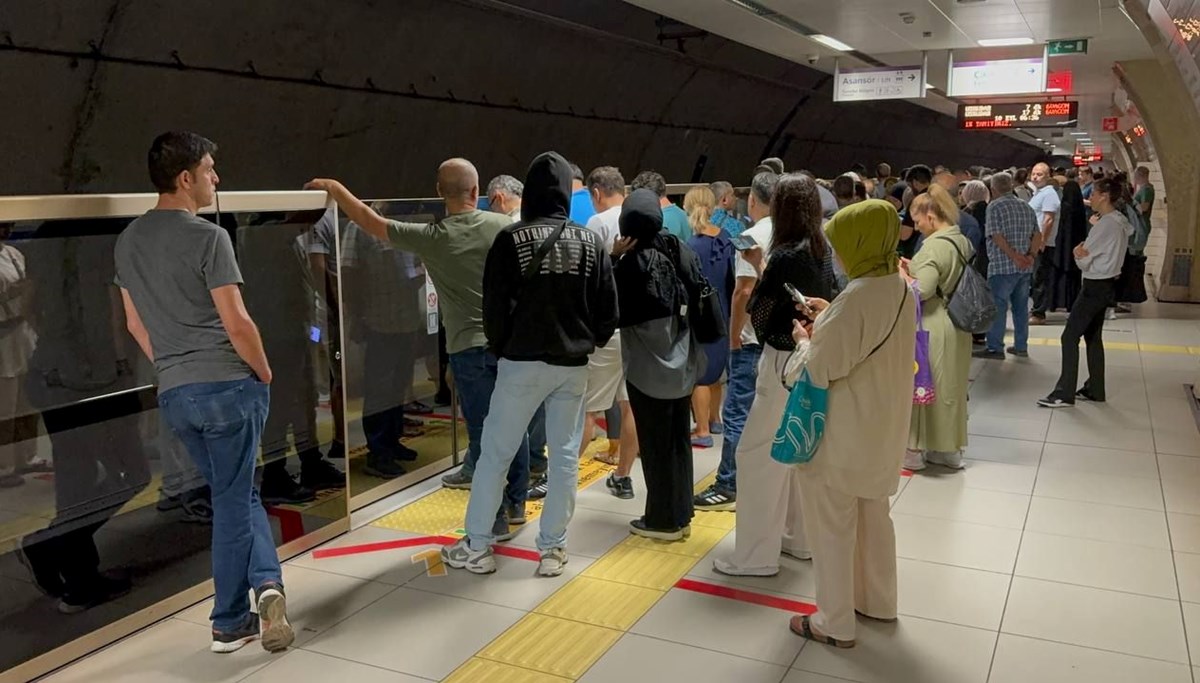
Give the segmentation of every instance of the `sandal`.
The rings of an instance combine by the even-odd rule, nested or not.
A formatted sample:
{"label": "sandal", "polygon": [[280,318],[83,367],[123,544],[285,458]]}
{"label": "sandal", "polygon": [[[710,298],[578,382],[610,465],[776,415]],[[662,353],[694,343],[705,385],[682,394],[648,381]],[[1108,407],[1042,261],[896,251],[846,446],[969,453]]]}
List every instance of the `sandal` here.
{"label": "sandal", "polygon": [[609,449],[608,451],[594,455],[593,459],[598,462],[602,463],[609,466],[618,466],[620,461],[619,449]]}
{"label": "sandal", "polygon": [[855,640],[838,640],[828,636],[814,632],[811,627],[810,615],[797,615],[791,619],[789,625],[792,632],[806,639],[823,644],[830,645],[838,648],[847,649],[855,647]]}

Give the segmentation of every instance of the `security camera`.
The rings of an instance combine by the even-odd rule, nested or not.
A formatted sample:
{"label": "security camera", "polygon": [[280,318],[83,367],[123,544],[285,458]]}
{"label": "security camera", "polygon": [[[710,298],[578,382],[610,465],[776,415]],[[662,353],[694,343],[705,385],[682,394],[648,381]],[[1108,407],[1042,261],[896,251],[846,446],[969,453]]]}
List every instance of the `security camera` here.
{"label": "security camera", "polygon": [[806,57],[808,65],[814,65],[818,62],[820,58],[820,54],[811,54]]}

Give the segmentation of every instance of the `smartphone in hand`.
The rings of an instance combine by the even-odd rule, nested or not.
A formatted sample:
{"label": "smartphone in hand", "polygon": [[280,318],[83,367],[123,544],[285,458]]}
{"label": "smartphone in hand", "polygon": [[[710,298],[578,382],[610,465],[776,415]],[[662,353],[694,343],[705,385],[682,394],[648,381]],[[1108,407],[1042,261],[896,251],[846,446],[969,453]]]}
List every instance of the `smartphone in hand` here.
{"label": "smartphone in hand", "polygon": [[815,314],[807,299],[796,287],[789,283],[784,283],[785,290],[797,305],[798,309],[802,315],[811,320],[815,319]]}
{"label": "smartphone in hand", "polygon": [[756,248],[759,246],[752,237],[743,234],[736,237],[732,238],[731,243],[737,251],[744,251]]}

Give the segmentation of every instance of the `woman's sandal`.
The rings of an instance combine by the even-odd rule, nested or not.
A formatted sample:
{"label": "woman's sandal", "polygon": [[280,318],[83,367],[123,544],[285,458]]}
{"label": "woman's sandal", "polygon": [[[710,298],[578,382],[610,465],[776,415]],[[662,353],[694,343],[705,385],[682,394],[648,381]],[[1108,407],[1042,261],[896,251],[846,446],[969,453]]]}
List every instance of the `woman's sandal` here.
{"label": "woman's sandal", "polygon": [[602,453],[598,453],[593,456],[594,460],[609,466],[619,466],[620,458],[619,450],[610,450]]}
{"label": "woman's sandal", "polygon": [[810,615],[797,615],[792,618],[789,625],[792,632],[806,639],[844,649],[853,648],[856,644],[854,640],[838,640],[828,636],[814,632],[811,627]]}

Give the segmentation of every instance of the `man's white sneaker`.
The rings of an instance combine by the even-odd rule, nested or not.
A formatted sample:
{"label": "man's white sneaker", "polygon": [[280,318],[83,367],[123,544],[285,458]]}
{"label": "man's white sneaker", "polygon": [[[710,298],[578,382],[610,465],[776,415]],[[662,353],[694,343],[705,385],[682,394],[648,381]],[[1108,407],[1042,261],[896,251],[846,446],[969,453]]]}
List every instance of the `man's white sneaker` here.
{"label": "man's white sneaker", "polygon": [[496,565],[493,551],[490,545],[485,550],[475,551],[470,548],[467,537],[463,537],[452,545],[443,547],[441,551],[441,557],[444,564],[454,569],[463,569],[476,574],[489,574],[496,572]]}
{"label": "man's white sneaker", "polygon": [[926,453],[926,462],[943,466],[951,469],[960,470],[964,468],[963,459],[963,455],[961,451],[949,452],[940,452],[930,451]]}
{"label": "man's white sneaker", "polygon": [[772,567],[740,568],[725,560],[719,559],[714,559],[713,564],[713,568],[716,573],[729,576],[772,577],[778,575],[780,570],[778,566]]}
{"label": "man's white sneaker", "polygon": [[544,577],[555,577],[561,575],[568,560],[565,549],[561,548],[552,548],[548,550],[542,551],[538,569],[538,575]]}

